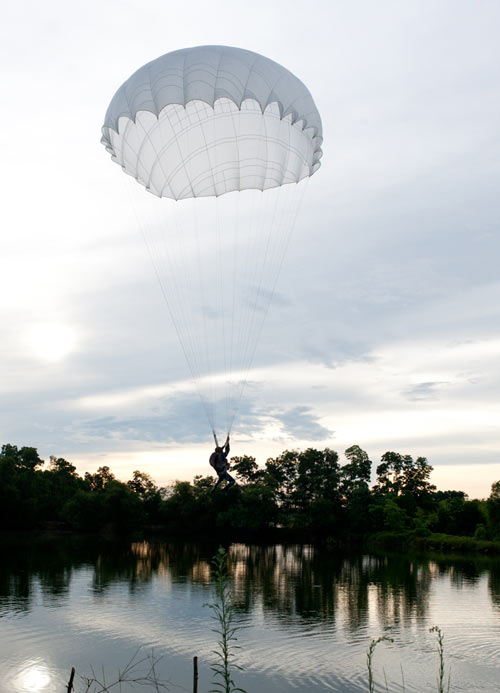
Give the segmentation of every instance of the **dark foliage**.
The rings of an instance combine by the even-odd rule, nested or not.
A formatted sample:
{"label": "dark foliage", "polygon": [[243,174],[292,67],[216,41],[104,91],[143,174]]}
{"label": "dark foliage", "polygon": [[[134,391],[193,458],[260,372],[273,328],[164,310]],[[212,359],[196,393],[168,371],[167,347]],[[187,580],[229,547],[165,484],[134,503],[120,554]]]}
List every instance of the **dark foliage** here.
{"label": "dark foliage", "polygon": [[386,452],[376,470],[376,484],[370,488],[372,462],[357,444],[345,450],[345,462],[341,463],[336,452],[327,448],[323,450],[285,451],[275,458],[269,458],[262,469],[251,456],[234,457],[230,464],[239,484],[227,492],[213,491],[214,478],[196,476],[192,482],[178,480],[168,488],[158,488],[149,475],[137,469],[126,483],[118,481],[107,465],[80,478],[72,464],[63,458],[51,457],[47,466],[40,458],[36,449],[6,444],[0,450],[0,528],[34,528],[53,523],[94,532],[110,526],[123,532],[149,525],[161,526],[172,532],[188,534],[209,533],[216,536],[239,531],[259,532],[278,527],[295,531],[312,531],[318,535],[350,537],[362,537],[375,532],[408,533],[423,537],[436,533],[464,536],[484,540],[500,538],[500,482],[493,483],[490,497],[487,501],[469,500],[462,491],[438,491],[429,481],[432,468],[425,458]]}

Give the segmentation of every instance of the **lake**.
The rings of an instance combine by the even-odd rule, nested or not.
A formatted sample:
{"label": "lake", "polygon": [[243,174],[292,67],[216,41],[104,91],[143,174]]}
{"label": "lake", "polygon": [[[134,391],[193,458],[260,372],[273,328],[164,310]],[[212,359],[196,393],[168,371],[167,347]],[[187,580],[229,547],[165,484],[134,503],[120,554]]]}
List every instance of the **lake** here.
{"label": "lake", "polygon": [[[367,691],[366,652],[372,638],[386,635],[395,641],[379,643],[374,654],[375,691],[392,691],[437,691],[438,659],[435,634],[428,629],[437,624],[444,634],[446,673],[451,669],[451,691],[500,691],[500,563],[499,559],[344,552],[306,545],[261,545],[230,544],[230,567],[239,629],[237,662],[244,670],[235,674],[235,683],[250,693],[296,691]],[[133,657],[161,657],[156,669],[172,691],[192,691],[192,657],[199,657],[199,693],[211,689],[213,650],[217,642],[210,610],[203,605],[213,598],[210,563],[218,545],[154,541],[107,541],[86,536],[48,536],[6,535],[0,538],[0,692],[5,693],[64,692],[72,666],[76,667],[75,691],[86,691],[81,675],[104,677],[111,682]]]}

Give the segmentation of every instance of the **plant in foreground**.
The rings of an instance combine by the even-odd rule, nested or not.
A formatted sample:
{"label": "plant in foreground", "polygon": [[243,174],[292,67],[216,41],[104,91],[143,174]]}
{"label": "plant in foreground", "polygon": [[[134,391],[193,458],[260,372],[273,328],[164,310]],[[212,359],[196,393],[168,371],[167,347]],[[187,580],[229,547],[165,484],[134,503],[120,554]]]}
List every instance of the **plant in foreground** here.
{"label": "plant in foreground", "polygon": [[[444,635],[438,626],[434,626],[428,630],[431,633],[436,633],[437,641],[437,646],[439,657],[439,669],[437,682],[438,686],[437,689],[438,693],[445,693],[445,672],[444,649]],[[393,639],[387,636],[383,636],[372,640],[367,651],[368,683],[369,689],[369,693],[374,693],[373,662],[373,658],[375,649],[378,644],[383,641],[394,642]],[[450,693],[451,671],[448,674],[448,681],[446,689],[446,693]],[[404,676],[402,668],[401,669],[403,692],[405,688]],[[386,691],[388,689],[387,680],[385,680]]]}
{"label": "plant in foreground", "polygon": [[216,650],[213,651],[217,658],[217,662],[211,666],[214,676],[213,688],[209,693],[246,693],[243,689],[236,687],[232,677],[232,670],[241,670],[241,667],[234,663],[235,651],[239,646],[233,644],[237,639],[234,634],[240,629],[234,623],[235,611],[230,594],[229,577],[227,569],[227,552],[220,546],[213,560],[215,584],[215,593],[213,602],[206,604],[213,612],[213,618],[218,626],[212,630],[219,636]]}
{"label": "plant in foreground", "polygon": [[[128,683],[129,687],[136,689],[136,686],[147,686],[150,690],[158,692],[168,690],[167,681],[160,679],[157,672],[156,668],[162,657],[156,657],[153,652],[145,657],[139,658],[139,649],[124,668],[124,669],[118,672],[117,678],[107,682],[104,670],[98,675],[92,669],[92,676],[80,676],[85,686],[84,693],[107,693],[115,690],[119,691],[126,690],[122,687]],[[68,691],[72,691],[73,678],[71,678],[67,688]]]}
{"label": "plant in foreground", "polygon": [[368,680],[369,688],[369,692],[372,693],[374,692],[373,665],[373,658],[375,649],[377,645],[381,642],[394,642],[394,640],[387,636],[383,636],[372,640],[368,649],[367,654]]}
{"label": "plant in foreground", "polygon": [[[437,641],[437,647],[439,655],[439,662],[438,685],[438,693],[444,693],[445,689],[444,684],[445,674],[444,651],[444,635],[441,630],[438,626],[434,626],[428,630],[431,633],[436,633]],[[451,670],[448,675],[448,680],[447,691],[450,691],[450,686]]]}

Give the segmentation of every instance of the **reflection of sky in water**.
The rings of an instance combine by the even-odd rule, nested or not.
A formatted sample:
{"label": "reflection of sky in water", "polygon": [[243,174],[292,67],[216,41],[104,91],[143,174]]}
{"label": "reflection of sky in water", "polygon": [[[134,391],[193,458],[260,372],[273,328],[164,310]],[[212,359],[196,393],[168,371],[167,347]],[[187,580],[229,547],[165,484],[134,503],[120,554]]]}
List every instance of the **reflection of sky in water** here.
{"label": "reflection of sky in water", "polygon": [[36,693],[47,690],[54,687],[52,682],[50,673],[41,659],[29,660],[25,662],[20,666],[19,671],[14,684],[17,690],[30,693]]}
{"label": "reflection of sky in water", "polygon": [[[324,690],[351,691],[366,690],[366,649],[371,638],[387,633],[395,639],[394,645],[381,644],[375,653],[375,671],[380,681],[384,667],[392,690],[402,690],[400,664],[403,668],[407,692],[435,688],[437,665],[434,637],[427,630],[437,623],[443,630],[454,690],[494,691],[499,675],[500,610],[493,604],[498,596],[498,565],[466,562],[411,560],[407,558],[366,556],[347,558],[309,548],[251,547],[233,544],[231,562],[240,630],[238,661],[246,669],[236,681],[251,693],[255,691]],[[202,605],[211,598],[210,572],[206,557],[189,551],[171,551],[165,546],[154,549],[143,543],[112,560],[101,551],[94,562],[66,568],[65,574],[33,573],[21,591],[17,611],[15,588],[10,594],[3,579],[0,598],[1,632],[0,691],[7,693],[55,690],[68,680],[72,665],[80,675],[105,665],[110,677],[132,657],[138,647],[165,656],[160,672],[174,683],[189,687],[193,654],[200,659],[200,691],[209,689],[209,666],[215,639],[210,611]]]}

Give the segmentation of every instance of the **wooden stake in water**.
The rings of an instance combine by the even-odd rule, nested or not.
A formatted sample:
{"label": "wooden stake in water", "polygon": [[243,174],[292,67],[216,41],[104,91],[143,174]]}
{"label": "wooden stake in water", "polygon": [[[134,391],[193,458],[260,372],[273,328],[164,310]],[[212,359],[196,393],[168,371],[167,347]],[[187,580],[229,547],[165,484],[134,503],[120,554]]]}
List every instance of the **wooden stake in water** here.
{"label": "wooden stake in water", "polygon": [[198,661],[197,656],[193,656],[193,693],[198,693]]}
{"label": "wooden stake in water", "polygon": [[67,687],[67,693],[71,693],[71,692],[73,689],[73,684],[75,673],[75,669],[76,668],[72,667],[69,681]]}

